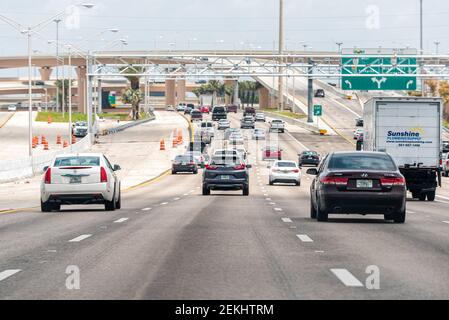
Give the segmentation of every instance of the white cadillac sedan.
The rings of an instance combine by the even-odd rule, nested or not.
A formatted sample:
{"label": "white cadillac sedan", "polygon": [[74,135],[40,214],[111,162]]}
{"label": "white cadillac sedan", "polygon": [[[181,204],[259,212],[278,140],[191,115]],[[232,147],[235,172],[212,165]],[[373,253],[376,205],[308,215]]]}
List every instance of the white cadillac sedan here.
{"label": "white cadillac sedan", "polygon": [[296,162],[292,161],[283,161],[275,161],[270,168],[269,179],[269,184],[274,186],[274,183],[293,183],[300,187],[301,183],[301,172]]}
{"label": "white cadillac sedan", "polygon": [[106,157],[100,153],[88,153],[84,154],[73,154],[59,155],[54,159],[49,167],[44,168],[44,175],[41,185],[41,212],[59,211],[62,205],[78,205],[105,204],[105,211],[113,211],[121,208],[121,193],[120,182],[115,172],[121,169],[118,165],[112,166]]}

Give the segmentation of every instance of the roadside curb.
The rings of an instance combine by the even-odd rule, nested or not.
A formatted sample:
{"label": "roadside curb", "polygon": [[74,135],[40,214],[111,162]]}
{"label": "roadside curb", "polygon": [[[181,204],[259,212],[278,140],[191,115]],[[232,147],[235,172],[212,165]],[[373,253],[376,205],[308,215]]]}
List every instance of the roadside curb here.
{"label": "roadside curb", "polygon": [[4,127],[12,118],[16,113],[16,112],[12,113],[11,113],[4,122],[0,124],[0,129]]}

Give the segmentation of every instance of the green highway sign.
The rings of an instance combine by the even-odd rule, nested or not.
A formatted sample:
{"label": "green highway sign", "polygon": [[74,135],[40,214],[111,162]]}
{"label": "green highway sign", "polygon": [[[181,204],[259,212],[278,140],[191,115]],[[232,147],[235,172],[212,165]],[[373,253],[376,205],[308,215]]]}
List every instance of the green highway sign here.
{"label": "green highway sign", "polygon": [[[342,58],[342,90],[416,90],[417,86],[417,79],[415,74],[417,69],[417,58],[396,58],[394,62],[392,57],[363,57],[359,58],[352,56]],[[355,76],[365,74],[371,76]],[[392,76],[383,76],[390,73]],[[382,76],[375,76],[375,74],[381,74]],[[400,73],[403,76],[395,76]]]}
{"label": "green highway sign", "polygon": [[314,108],[314,116],[316,116],[321,117],[323,114],[323,109],[321,105],[315,105]]}

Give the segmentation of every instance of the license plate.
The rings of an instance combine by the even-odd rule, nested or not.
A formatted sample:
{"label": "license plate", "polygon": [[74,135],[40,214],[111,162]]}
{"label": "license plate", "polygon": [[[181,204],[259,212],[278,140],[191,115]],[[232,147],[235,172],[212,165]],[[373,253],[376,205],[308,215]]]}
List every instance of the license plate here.
{"label": "license plate", "polygon": [[81,176],[74,176],[70,177],[70,184],[80,184],[81,182]]}
{"label": "license plate", "polygon": [[221,178],[221,180],[230,180],[230,176],[228,175],[222,175]]}
{"label": "license plate", "polygon": [[184,162],[180,165],[185,166],[188,164],[185,162]]}
{"label": "license plate", "polygon": [[373,181],[371,180],[357,180],[357,188],[373,188]]}

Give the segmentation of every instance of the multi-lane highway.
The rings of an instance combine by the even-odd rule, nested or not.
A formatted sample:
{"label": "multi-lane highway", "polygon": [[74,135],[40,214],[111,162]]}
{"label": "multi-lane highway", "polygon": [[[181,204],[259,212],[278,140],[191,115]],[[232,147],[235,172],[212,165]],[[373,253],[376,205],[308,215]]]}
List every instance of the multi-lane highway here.
{"label": "multi-lane highway", "polygon": [[[123,195],[123,209],[113,212],[105,212],[100,208],[64,207],[61,213],[42,213],[34,210],[0,216],[0,299],[352,299],[449,298],[448,244],[449,238],[449,182],[445,178],[436,203],[408,201],[408,221],[403,225],[385,222],[382,216],[331,216],[329,223],[319,223],[309,218],[310,202],[309,189],[311,178],[304,173],[301,186],[269,186],[267,164],[256,155],[260,146],[248,146],[252,151],[253,167],[250,172],[250,197],[242,197],[240,192],[212,192],[211,196],[201,196],[201,175],[180,175],[163,177]],[[315,149],[331,137],[319,137],[300,130],[279,135],[278,141],[284,152],[284,159],[297,160],[297,153],[305,148]],[[80,290],[69,290],[66,285],[68,266],[76,266],[80,273]],[[380,289],[366,288],[368,266],[375,266],[380,272]],[[348,141],[332,141],[332,149],[318,148],[322,154],[331,150],[352,148]],[[238,126],[239,116],[231,116],[233,126]],[[263,128],[268,128],[266,124],[257,124]]]}

